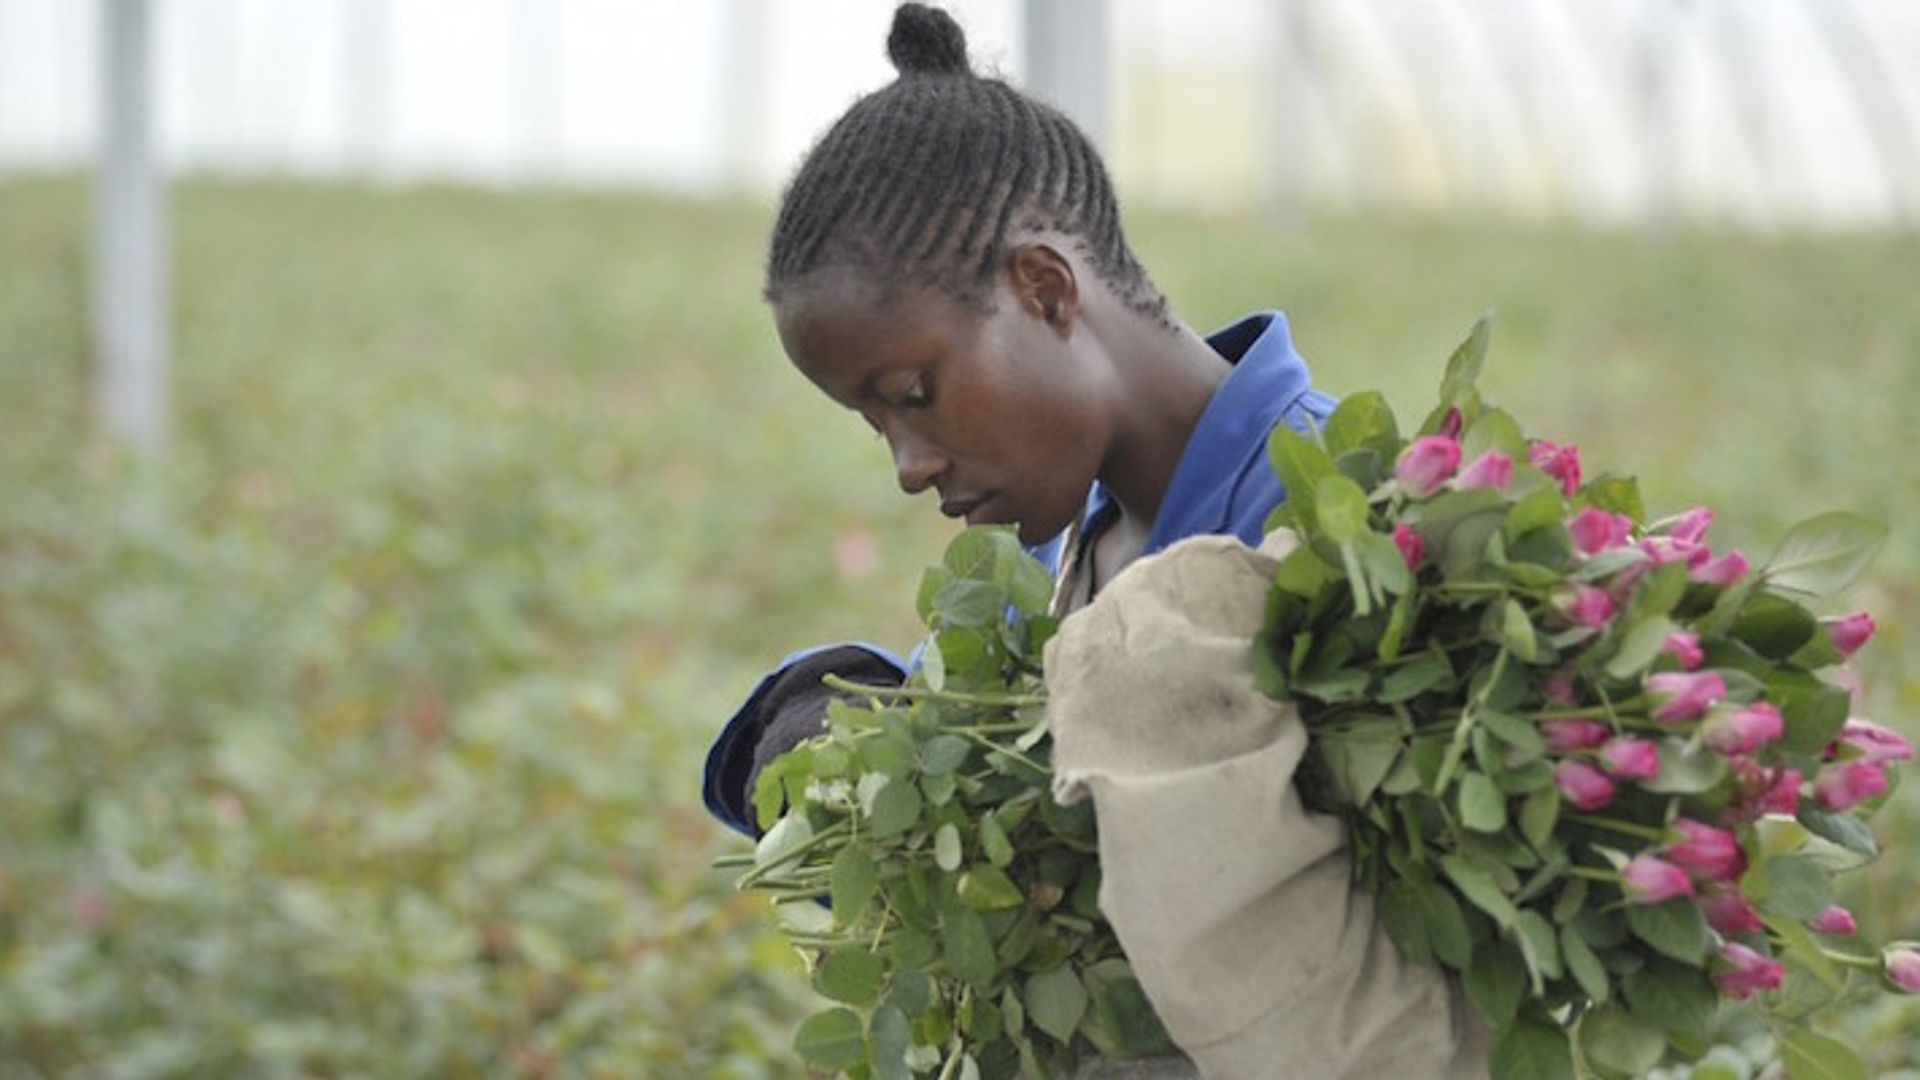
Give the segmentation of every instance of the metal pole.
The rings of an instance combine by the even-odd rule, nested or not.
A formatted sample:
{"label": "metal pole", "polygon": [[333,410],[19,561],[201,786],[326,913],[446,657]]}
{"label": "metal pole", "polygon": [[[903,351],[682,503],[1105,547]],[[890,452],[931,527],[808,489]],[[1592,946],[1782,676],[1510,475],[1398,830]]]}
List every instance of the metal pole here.
{"label": "metal pole", "polygon": [[163,183],[155,153],[152,117],[151,24],[149,0],[106,0],[102,22],[102,108],[95,189],[96,241],[94,256],[93,321],[97,367],[96,400],[108,432],[142,450],[156,453],[165,446],[168,424],[168,326],[167,249]]}
{"label": "metal pole", "polygon": [[1024,0],[1024,83],[1027,90],[1070,116],[1096,146],[1108,151],[1109,129],[1107,91],[1107,16],[1105,0]]}

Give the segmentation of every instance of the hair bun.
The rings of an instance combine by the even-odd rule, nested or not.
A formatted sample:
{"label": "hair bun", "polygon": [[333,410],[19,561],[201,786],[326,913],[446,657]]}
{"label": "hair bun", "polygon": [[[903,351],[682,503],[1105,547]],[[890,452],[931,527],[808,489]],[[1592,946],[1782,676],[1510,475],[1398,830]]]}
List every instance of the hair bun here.
{"label": "hair bun", "polygon": [[903,3],[897,8],[887,39],[887,55],[901,76],[932,75],[971,75],[964,32],[957,22],[944,10],[920,3]]}

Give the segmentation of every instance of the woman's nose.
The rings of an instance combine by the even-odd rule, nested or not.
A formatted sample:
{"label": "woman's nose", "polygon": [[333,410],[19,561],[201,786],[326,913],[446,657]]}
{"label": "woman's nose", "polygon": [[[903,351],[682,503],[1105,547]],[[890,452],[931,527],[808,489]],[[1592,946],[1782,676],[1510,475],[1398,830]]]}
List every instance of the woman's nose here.
{"label": "woman's nose", "polygon": [[898,484],[905,493],[912,495],[926,490],[933,485],[946,468],[946,460],[932,445],[912,434],[896,428],[887,434],[894,461]]}

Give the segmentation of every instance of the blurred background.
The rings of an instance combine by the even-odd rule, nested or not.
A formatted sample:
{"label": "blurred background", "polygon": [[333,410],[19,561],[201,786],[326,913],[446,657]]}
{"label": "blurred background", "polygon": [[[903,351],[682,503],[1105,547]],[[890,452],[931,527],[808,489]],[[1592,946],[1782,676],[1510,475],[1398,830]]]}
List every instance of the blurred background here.
{"label": "blurred background", "polygon": [[[0,1077],[786,1077],[800,1074],[787,1042],[811,995],[766,908],[710,863],[743,847],[699,810],[698,772],[708,739],[766,666],[795,645],[852,636],[911,646],[916,578],[952,531],[927,502],[899,496],[884,446],[788,370],[758,297],[762,247],[781,179],[851,98],[886,81],[887,0],[308,0],[0,0]],[[979,64],[1061,102],[1107,149],[1139,255],[1186,320],[1206,329],[1258,307],[1284,307],[1323,387],[1385,390],[1403,414],[1422,411],[1448,352],[1483,310],[1498,319],[1485,389],[1539,435],[1580,445],[1589,470],[1637,475],[1654,514],[1713,505],[1715,541],[1762,559],[1791,522],[1833,508],[1891,524],[1888,548],[1832,612],[1869,608],[1881,630],[1857,661],[1863,713],[1920,737],[1920,303],[1920,8],[1900,0],[979,1],[954,4]],[[1886,855],[1846,883],[1866,936],[1920,938],[1920,786],[1908,783],[1877,819]],[[1920,1014],[1911,998],[1842,1009],[1833,1024],[1881,1076],[1920,1076]],[[1757,1075],[1764,1047],[1734,1021],[1717,1076]]]}

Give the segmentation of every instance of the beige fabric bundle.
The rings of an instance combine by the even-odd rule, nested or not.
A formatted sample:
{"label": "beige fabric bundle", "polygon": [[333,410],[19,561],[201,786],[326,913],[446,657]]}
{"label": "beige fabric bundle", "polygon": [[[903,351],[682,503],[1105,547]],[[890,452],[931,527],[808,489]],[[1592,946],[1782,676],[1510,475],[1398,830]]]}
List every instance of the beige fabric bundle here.
{"label": "beige fabric bundle", "polygon": [[1249,643],[1261,624],[1274,567],[1294,541],[1281,532],[1256,551],[1229,537],[1196,537],[1128,566],[1090,605],[1067,617],[1045,653],[1057,799],[1094,799],[1104,878],[1100,900],[1139,978],[1171,1034],[1207,1080],[1468,1078],[1487,1075],[1488,1034],[1471,1005],[1437,968],[1404,963],[1375,920],[1372,899],[1353,886],[1341,823],[1305,810],[1290,782],[1308,741],[1294,707],[1261,694],[1252,680]]}

